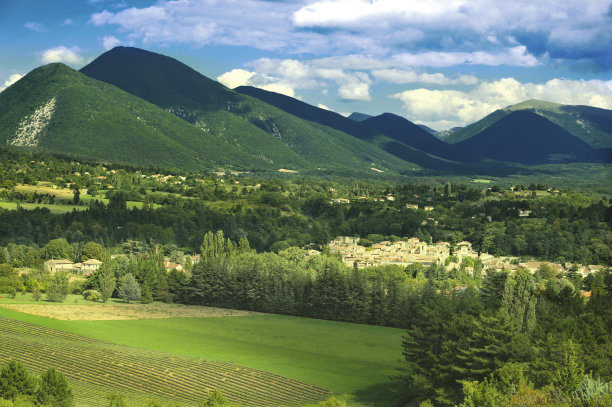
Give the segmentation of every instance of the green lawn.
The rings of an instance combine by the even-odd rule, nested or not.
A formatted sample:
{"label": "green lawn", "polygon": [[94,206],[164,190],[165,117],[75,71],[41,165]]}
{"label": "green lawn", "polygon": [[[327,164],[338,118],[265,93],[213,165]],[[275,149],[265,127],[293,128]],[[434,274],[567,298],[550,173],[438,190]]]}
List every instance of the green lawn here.
{"label": "green lawn", "polygon": [[67,205],[49,204],[27,203],[5,202],[0,202],[0,208],[11,210],[17,210],[18,205],[27,210],[32,210],[38,208],[45,208],[50,209],[51,213],[58,214],[62,214],[70,212],[74,209],[81,211],[89,208],[86,206]]}
{"label": "green lawn", "polygon": [[114,343],[177,354],[201,357],[210,360],[228,362],[270,372],[329,389],[335,392],[353,395],[358,403],[365,405],[388,406],[395,405],[398,397],[389,389],[390,377],[396,375],[401,357],[401,338],[404,332],[398,329],[275,315],[262,315],[239,317],[209,318],[188,318],[118,321],[62,321],[19,313],[0,308],[1,315]]}

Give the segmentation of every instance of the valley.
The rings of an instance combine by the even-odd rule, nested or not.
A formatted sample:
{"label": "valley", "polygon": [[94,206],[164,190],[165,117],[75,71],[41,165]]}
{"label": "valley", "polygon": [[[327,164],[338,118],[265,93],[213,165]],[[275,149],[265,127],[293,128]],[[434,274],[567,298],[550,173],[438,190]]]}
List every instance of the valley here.
{"label": "valley", "polygon": [[20,394],[10,389],[20,368],[37,376],[55,368],[68,396],[61,406],[323,406],[519,406],[532,402],[562,407],[607,406],[612,399],[612,337],[612,153],[611,111],[587,106],[565,105],[532,99],[500,109],[469,125],[440,132],[396,114],[340,114],[292,97],[254,86],[228,88],[174,58],[134,47],[116,46],[76,70],[56,60],[36,68],[0,92],[0,399],[8,406],[41,405],[43,376],[23,386]]}

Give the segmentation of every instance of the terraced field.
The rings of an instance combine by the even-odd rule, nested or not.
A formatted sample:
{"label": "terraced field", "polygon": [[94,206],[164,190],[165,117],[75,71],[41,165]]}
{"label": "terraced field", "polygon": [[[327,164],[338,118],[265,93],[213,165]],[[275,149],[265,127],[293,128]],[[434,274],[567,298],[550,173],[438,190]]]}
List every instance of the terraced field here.
{"label": "terraced field", "polygon": [[0,363],[12,358],[18,359],[27,365],[31,372],[37,374],[52,365],[66,375],[76,395],[76,404],[80,406],[102,406],[106,395],[113,392],[123,395],[129,405],[140,405],[151,399],[188,406],[196,405],[210,390],[218,389],[230,400],[244,406],[299,406],[320,401],[331,395],[328,390],[276,375],[223,362],[214,362],[201,359],[150,351],[113,344],[0,316]]}

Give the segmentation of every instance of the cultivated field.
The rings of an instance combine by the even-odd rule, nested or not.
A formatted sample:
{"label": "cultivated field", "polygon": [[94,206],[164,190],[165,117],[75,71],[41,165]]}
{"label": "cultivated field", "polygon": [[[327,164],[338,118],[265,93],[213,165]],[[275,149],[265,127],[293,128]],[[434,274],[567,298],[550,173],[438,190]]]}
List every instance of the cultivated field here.
{"label": "cultivated field", "polygon": [[162,319],[162,318],[221,317],[242,316],[255,314],[250,312],[208,307],[164,304],[160,303],[152,304],[128,304],[112,303],[103,305],[97,304],[56,304],[0,304],[1,307],[29,314],[47,317],[55,319],[68,321],[79,320],[83,321],[104,320]]}
{"label": "cultivated field", "polygon": [[0,317],[0,362],[13,358],[23,361],[33,373],[38,373],[50,366],[54,366],[66,375],[75,392],[77,406],[106,406],[105,395],[115,392],[123,395],[130,405],[143,405],[149,398],[189,406],[196,405],[210,390],[219,389],[230,400],[244,406],[299,406],[324,399],[331,393],[327,390],[276,375],[231,364],[137,349],[105,342],[8,318]]}
{"label": "cultivated field", "polygon": [[[346,393],[353,397],[356,405],[373,406],[395,406],[402,397],[393,391],[390,377],[397,375],[401,357],[401,338],[405,331],[398,329],[267,314],[255,314],[243,316],[120,320],[62,320],[27,314],[0,307],[0,316],[9,317],[40,326],[105,342],[105,346],[126,345],[131,349],[147,349],[150,354],[173,355],[180,359],[184,357],[214,361],[224,366],[229,363],[236,369],[244,368],[273,373],[278,379],[298,383],[308,383],[311,388],[328,389],[335,393]],[[70,303],[63,305],[41,305],[50,308],[72,307]],[[85,305],[93,309],[106,307],[100,304]],[[105,385],[101,384],[98,390],[87,390],[99,394]],[[5,298],[0,301],[5,305],[14,300]],[[86,346],[82,354],[87,355],[87,349],[97,349]],[[71,363],[79,365],[78,358],[73,358]],[[84,364],[89,364],[88,359],[84,356]],[[53,365],[54,361],[48,359],[47,364]]]}

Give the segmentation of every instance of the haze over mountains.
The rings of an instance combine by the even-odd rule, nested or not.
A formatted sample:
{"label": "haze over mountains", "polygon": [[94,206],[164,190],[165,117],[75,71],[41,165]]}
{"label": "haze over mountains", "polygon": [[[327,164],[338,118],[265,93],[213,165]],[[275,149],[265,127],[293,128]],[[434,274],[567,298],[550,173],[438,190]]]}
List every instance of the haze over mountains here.
{"label": "haze over mountains", "polygon": [[36,69],[0,94],[0,143],[38,148],[96,159],[181,168],[191,170],[221,168],[256,171],[273,171],[285,169],[316,174],[406,174],[427,171],[462,173],[486,173],[513,168],[508,163],[536,164],[581,161],[593,162],[609,160],[608,149],[612,148],[612,111],[584,106],[567,106],[539,101],[529,101],[494,112],[476,123],[452,132],[442,141],[433,135],[431,129],[416,125],[403,117],[388,113],[373,117],[357,112],[348,118],[283,95],[251,87],[241,87],[231,90],[172,58],[134,48],[118,47],[105,53],[78,72],[62,64],[51,64]]}

